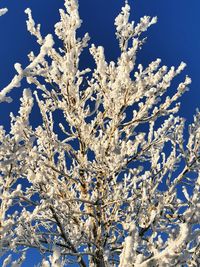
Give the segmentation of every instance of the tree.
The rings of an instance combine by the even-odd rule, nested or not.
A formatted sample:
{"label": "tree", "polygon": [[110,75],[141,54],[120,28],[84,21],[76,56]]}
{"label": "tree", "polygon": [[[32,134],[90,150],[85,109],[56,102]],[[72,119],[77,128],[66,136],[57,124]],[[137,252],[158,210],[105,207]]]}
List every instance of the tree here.
{"label": "tree", "polygon": [[[36,248],[44,256],[39,266],[67,266],[71,263],[75,263],[79,266],[118,266],[122,267],[139,266],[199,266],[200,252],[199,231],[200,205],[200,172],[199,157],[200,129],[200,112],[194,116],[194,121],[189,127],[189,138],[184,142],[184,119],[177,115],[180,105],[177,101],[187,88],[191,81],[187,76],[171,97],[166,95],[173,79],[185,68],[186,64],[182,62],[178,68],[161,66],[161,60],[157,59],[145,68],[141,65],[136,66],[136,54],[145,41],[141,36],[157,19],[144,16],[137,25],[129,21],[130,8],[127,2],[115,20],[116,34],[121,52],[117,62],[106,62],[103,47],[91,45],[90,52],[96,63],[95,70],[79,69],[80,54],[88,45],[89,37],[88,33],[81,39],[76,36],[77,29],[81,26],[77,0],[65,0],[65,10],[60,10],[60,20],[55,26],[55,34],[62,42],[62,47],[57,49],[51,34],[43,38],[40,33],[40,25],[36,25],[29,9],[25,10],[28,16],[27,25],[28,31],[35,36],[40,47],[39,55],[29,54],[30,63],[25,69],[18,63],[14,64],[17,73],[11,82],[0,93],[1,101],[12,102],[9,92],[20,85],[22,79],[26,79],[31,88],[24,89],[18,116],[11,115],[11,129],[8,134],[1,125],[0,132],[0,238],[1,256],[6,256],[3,266],[20,266],[24,259],[29,248]],[[34,128],[28,120],[34,105],[39,107],[43,124]],[[58,110],[62,116],[58,127],[54,115]],[[14,262],[11,257],[16,252],[20,257]]]}

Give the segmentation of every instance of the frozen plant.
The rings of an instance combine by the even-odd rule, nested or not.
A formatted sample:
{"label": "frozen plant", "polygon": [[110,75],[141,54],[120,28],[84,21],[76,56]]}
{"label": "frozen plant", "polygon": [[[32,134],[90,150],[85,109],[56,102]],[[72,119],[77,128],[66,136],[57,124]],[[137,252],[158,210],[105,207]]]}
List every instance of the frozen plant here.
{"label": "frozen plant", "polygon": [[[90,52],[96,64],[94,70],[79,68],[80,53],[88,46],[89,36],[87,32],[82,39],[77,37],[76,31],[81,25],[77,0],[65,0],[65,10],[60,9],[60,20],[55,26],[55,34],[62,42],[63,46],[59,48],[55,47],[53,35],[41,36],[40,25],[35,24],[30,9],[26,10],[28,31],[36,37],[40,50],[36,56],[32,51],[29,55],[30,63],[25,69],[19,63],[15,64],[16,74],[13,79],[0,93],[0,101],[12,102],[9,92],[20,85],[24,78],[30,86],[23,91],[18,115],[11,114],[11,129],[9,133],[1,125],[0,132],[0,254],[5,258],[3,266],[20,266],[28,254],[30,248],[35,248],[42,254],[42,261],[37,265],[42,267],[57,266],[87,266],[96,267],[189,266],[199,266],[200,252],[200,160],[200,114],[197,110],[194,121],[189,127],[189,139],[183,142],[184,119],[177,115],[181,104],[177,102],[191,81],[187,76],[172,95],[168,97],[167,92],[173,79],[185,68],[186,64],[182,62],[178,68],[162,66],[160,59],[156,59],[145,68],[141,65],[136,66],[136,56],[144,41],[141,36],[157,19],[144,16],[137,25],[129,21],[130,7],[127,2],[115,20],[116,34],[121,52],[116,62],[106,62],[103,46],[90,45]],[[36,127],[32,126],[29,117],[35,106],[39,106],[42,123]],[[57,111],[60,115],[59,130],[55,115]],[[15,262],[12,258],[14,254],[19,254]],[[196,174],[196,178],[189,177],[192,172]],[[180,188],[182,196],[176,191]]]}
{"label": "frozen plant", "polygon": [[3,14],[7,13],[8,9],[7,8],[4,8],[0,9],[0,16],[5,15]]}

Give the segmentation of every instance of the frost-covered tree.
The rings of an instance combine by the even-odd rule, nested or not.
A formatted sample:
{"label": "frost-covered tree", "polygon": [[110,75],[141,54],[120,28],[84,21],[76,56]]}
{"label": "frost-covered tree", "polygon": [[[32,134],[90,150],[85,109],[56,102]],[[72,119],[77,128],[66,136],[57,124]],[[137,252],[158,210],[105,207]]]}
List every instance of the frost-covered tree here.
{"label": "frost-covered tree", "polygon": [[[200,213],[200,146],[200,112],[194,116],[194,121],[189,127],[188,140],[184,141],[184,119],[177,115],[180,106],[177,101],[187,88],[191,81],[187,76],[172,95],[168,97],[167,92],[172,80],[187,66],[182,62],[178,68],[161,66],[161,60],[157,59],[145,68],[141,65],[136,66],[136,56],[144,41],[141,36],[157,19],[144,16],[137,25],[129,21],[130,8],[127,2],[115,20],[116,34],[121,52],[116,62],[106,62],[103,47],[92,44],[89,49],[96,64],[94,69],[80,69],[79,64],[80,54],[88,46],[89,36],[87,32],[83,38],[77,38],[76,32],[81,25],[77,0],[65,0],[65,10],[60,10],[60,20],[55,26],[55,36],[61,40],[62,47],[57,48],[51,34],[43,37],[40,32],[40,25],[36,25],[32,17],[30,8],[26,10],[28,31],[36,37],[40,50],[36,56],[32,51],[29,55],[30,63],[25,69],[18,63],[14,64],[17,73],[11,82],[0,93],[0,101],[12,102],[9,91],[18,86],[24,78],[31,87],[24,89],[18,115],[11,114],[11,129],[8,134],[1,125],[0,132],[0,254],[5,258],[3,266],[20,266],[31,248],[36,248],[42,255],[42,260],[37,266],[68,266],[72,263],[80,267],[91,266],[105,267],[112,266],[129,267],[138,266],[200,266],[200,231],[199,227]],[[28,119],[35,105],[39,107],[43,123],[34,128]],[[55,111],[60,113],[60,123],[55,118]],[[12,259],[13,254],[19,254],[17,261]]]}

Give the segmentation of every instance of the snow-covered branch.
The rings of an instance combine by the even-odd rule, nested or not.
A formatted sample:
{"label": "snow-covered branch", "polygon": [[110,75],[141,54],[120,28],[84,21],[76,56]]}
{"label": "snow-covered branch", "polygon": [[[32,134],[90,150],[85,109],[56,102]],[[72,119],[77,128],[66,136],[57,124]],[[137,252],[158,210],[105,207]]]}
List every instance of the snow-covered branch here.
{"label": "snow-covered branch", "polygon": [[[0,131],[0,248],[2,255],[8,255],[2,266],[8,266],[12,261],[17,267],[24,261],[29,248],[35,248],[44,255],[39,266],[67,266],[71,264],[94,267],[173,266],[199,266],[200,170],[200,111],[194,117],[194,122],[188,127],[189,139],[185,138],[184,119],[179,116],[180,103],[177,102],[192,81],[187,76],[168,97],[168,90],[174,78],[181,73],[186,66],[183,62],[177,67],[168,68],[161,65],[161,60],[157,59],[145,67],[136,63],[137,53],[145,41],[140,37],[156,20],[145,15],[138,24],[129,21],[130,7],[127,2],[115,20],[116,33],[121,53],[116,61],[107,62],[103,47],[92,44],[89,49],[96,66],[92,69],[80,69],[79,62],[82,51],[88,46],[89,37],[87,33],[81,38],[77,37],[77,31],[81,25],[77,0],[65,0],[65,10],[60,10],[60,20],[55,26],[55,37],[50,33],[43,38],[40,32],[40,24],[35,24],[30,9],[26,10],[28,31],[36,37],[40,50],[38,55],[29,54],[30,63],[24,69],[19,62],[14,65],[17,72],[13,79],[0,93],[0,101],[11,101],[10,92],[16,88],[20,92],[22,79],[26,80],[27,88],[23,90],[18,114],[11,114],[11,123],[9,133],[1,126]],[[37,126],[33,126],[31,119],[35,106],[39,108],[42,122]],[[62,41],[63,47],[58,47],[53,43],[56,37]],[[12,257],[14,253],[19,254],[17,260],[13,262]],[[56,112],[62,115],[55,117]]]}

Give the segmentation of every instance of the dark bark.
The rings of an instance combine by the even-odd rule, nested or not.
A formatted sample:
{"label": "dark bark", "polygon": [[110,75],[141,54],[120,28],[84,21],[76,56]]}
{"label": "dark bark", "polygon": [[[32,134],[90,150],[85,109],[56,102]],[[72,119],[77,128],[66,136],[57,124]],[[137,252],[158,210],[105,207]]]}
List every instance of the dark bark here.
{"label": "dark bark", "polygon": [[96,256],[92,258],[92,263],[93,263],[95,267],[106,267],[104,260],[103,255],[101,251],[96,251],[95,256],[96,254]]}
{"label": "dark bark", "polygon": [[[51,206],[50,205],[50,209],[54,218],[55,219],[58,226],[61,232],[61,235],[63,239],[64,239],[66,243],[70,248],[72,252],[77,253],[78,253],[76,249],[70,241],[66,235],[66,233],[65,233],[61,223],[53,207]],[[81,256],[79,258],[79,265],[82,267],[87,267],[85,262]]]}

